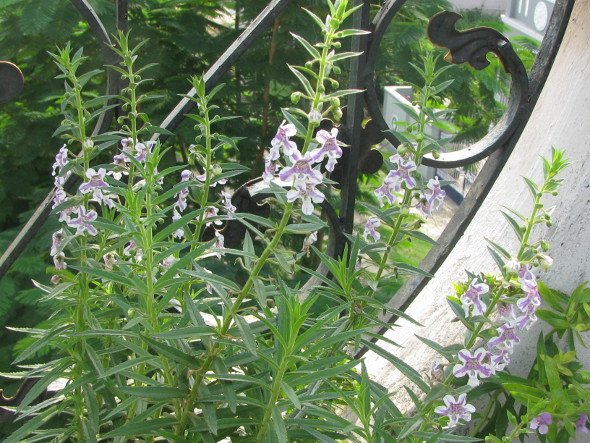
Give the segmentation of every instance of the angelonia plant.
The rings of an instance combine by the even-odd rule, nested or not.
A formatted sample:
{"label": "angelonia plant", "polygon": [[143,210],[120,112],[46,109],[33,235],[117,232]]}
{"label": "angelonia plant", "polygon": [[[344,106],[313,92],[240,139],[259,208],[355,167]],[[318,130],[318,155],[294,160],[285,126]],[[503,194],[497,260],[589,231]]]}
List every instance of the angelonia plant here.
{"label": "angelonia plant", "polygon": [[[147,67],[137,66],[141,46],[130,47],[128,35],[119,33],[114,40],[120,64],[109,67],[120,74],[125,87],[117,97],[87,98],[83,86],[101,71],[82,72],[84,54],[67,46],[52,55],[64,79],[63,122],[55,134],[65,140],[53,163],[54,211],[61,223],[50,244],[52,285],[35,284],[45,292],[44,300],[56,308],[45,328],[21,330],[35,339],[15,360],[23,371],[2,376],[35,379],[35,384],[13,411],[20,426],[6,441],[211,442],[325,442],[477,441],[459,426],[478,414],[469,402],[488,380],[498,392],[489,410],[481,412],[476,431],[480,435],[497,410],[509,411],[503,434],[508,441],[532,430],[549,435],[563,425],[569,434],[586,428],[587,393],[578,385],[583,374],[575,364],[575,355],[545,344],[533,371],[540,383],[521,383],[502,375],[519,332],[541,315],[540,295],[544,290],[535,277],[534,267],[549,263],[545,244],[530,240],[534,225],[551,221],[540,200],[544,194],[556,192],[557,175],[566,163],[558,150],[546,163],[545,183],[526,182],[536,198],[533,215],[520,221],[509,217],[523,245],[514,256],[492,244],[503,277],[473,274],[450,303],[470,333],[459,347],[434,346],[449,362],[436,367],[429,380],[377,344],[374,339],[388,340],[376,330],[391,326],[381,318],[383,313],[414,320],[387,305],[393,295],[388,285],[405,273],[429,275],[418,268],[395,258],[396,247],[416,240],[433,243],[419,228],[441,205],[445,196],[438,178],[425,178],[418,169],[425,155],[437,156],[443,142],[428,136],[428,126],[442,124],[447,113],[440,95],[450,83],[440,81],[439,57],[427,55],[423,67],[415,66],[425,83],[416,90],[415,105],[407,109],[413,121],[394,133],[403,142],[385,162],[386,176],[372,191],[373,200],[358,205],[368,216],[359,231],[349,234],[342,254],[323,253],[329,228],[321,215],[338,197],[330,177],[347,147],[339,140],[340,99],[360,91],[338,89],[339,63],[360,54],[340,50],[343,40],[366,31],[340,28],[355,9],[345,0],[327,1],[329,12],[325,20],[306,10],[321,31],[322,41],[314,44],[293,34],[311,58],[303,65],[290,67],[302,87],[291,95],[294,107],[282,111],[285,117],[265,150],[263,176],[236,190],[228,185],[247,168],[229,160],[240,139],[219,133],[220,124],[229,119],[213,104],[223,85],[208,90],[202,77],[190,78],[197,112],[188,116],[194,121],[195,138],[185,165],[170,163],[173,152],[158,139],[165,130],[152,124],[141,105],[156,98],[145,92]],[[414,411],[400,411],[385,388],[372,380],[362,360],[353,357],[363,345],[392,363],[417,386]],[[576,304],[564,307],[565,296],[555,294],[554,313],[543,314],[555,328],[554,336],[575,335],[563,322],[585,325]],[[89,128],[106,108],[120,106],[116,126],[109,133],[94,136]],[[51,358],[35,363],[39,351],[49,349]],[[588,295],[583,288],[575,303],[587,305]],[[518,412],[510,398],[526,403]],[[492,387],[478,394],[492,396]]]}

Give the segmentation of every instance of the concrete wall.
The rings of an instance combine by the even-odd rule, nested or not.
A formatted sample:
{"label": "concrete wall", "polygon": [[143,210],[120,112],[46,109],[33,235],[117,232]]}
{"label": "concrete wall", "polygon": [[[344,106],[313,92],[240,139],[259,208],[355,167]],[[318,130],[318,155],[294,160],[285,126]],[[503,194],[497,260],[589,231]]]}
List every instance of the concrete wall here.
{"label": "concrete wall", "polygon": [[[385,343],[380,344],[420,372],[428,373],[432,361],[441,358],[415,338],[415,333],[444,344],[456,343],[464,336],[464,330],[458,322],[452,322],[453,315],[445,300],[445,296],[452,293],[451,280],[466,280],[465,268],[478,273],[495,271],[494,263],[486,251],[484,236],[500,243],[514,251],[517,243],[512,232],[499,212],[502,204],[527,214],[531,208],[531,202],[521,176],[526,175],[538,180],[543,175],[539,155],[549,155],[552,145],[566,150],[572,164],[567,170],[560,196],[546,203],[555,205],[554,224],[551,229],[542,228],[534,234],[545,237],[552,245],[551,255],[554,259],[554,266],[541,277],[551,286],[568,293],[582,282],[590,280],[590,150],[590,0],[578,0],[575,6],[567,32],[549,78],[529,122],[505,168],[473,221],[451,254],[432,280],[406,312],[425,326],[419,327],[402,320],[398,326],[386,336],[404,347],[395,348]],[[394,392],[400,392],[393,398],[402,409],[411,409],[411,403],[403,396],[401,387],[409,382],[394,368],[375,354],[368,354],[366,359],[367,367],[374,378]],[[516,350],[513,372],[522,374],[528,370],[535,354],[534,344],[539,330],[533,328]],[[586,349],[579,355],[590,370],[590,352]]]}
{"label": "concrete wall", "polygon": [[456,10],[469,9],[480,9],[491,12],[505,12],[508,0],[451,0],[450,2]]}

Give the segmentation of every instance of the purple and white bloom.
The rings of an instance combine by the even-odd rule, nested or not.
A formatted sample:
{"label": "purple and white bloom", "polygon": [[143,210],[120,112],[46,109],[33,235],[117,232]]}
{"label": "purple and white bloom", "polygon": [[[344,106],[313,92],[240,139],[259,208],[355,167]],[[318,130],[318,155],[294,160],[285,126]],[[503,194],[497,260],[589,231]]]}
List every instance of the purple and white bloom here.
{"label": "purple and white bloom", "polygon": [[526,312],[530,310],[532,306],[535,311],[540,305],[542,301],[537,287],[536,282],[529,281],[525,281],[522,286],[525,293],[525,296],[517,300],[517,306],[522,312]]}
{"label": "purple and white bloom", "polygon": [[399,155],[400,154],[396,154],[390,157],[390,162],[397,164],[397,169],[393,172],[400,178],[401,182],[405,183],[407,189],[412,189],[416,187],[416,182],[411,173],[417,169],[415,162],[410,159],[406,160]]}
{"label": "purple and white bloom", "polygon": [[376,230],[381,226],[381,222],[379,218],[375,216],[371,216],[367,221],[364,226],[364,231],[363,235],[365,240],[369,240],[368,236],[372,237],[373,241],[376,242],[380,240],[380,233]]}
{"label": "purple and white bloom", "polygon": [[89,201],[93,201],[106,205],[109,209],[113,209],[115,206],[115,201],[118,197],[114,194],[109,194],[103,193],[101,189],[99,187],[93,191],[93,197]]}
{"label": "purple and white bloom", "polygon": [[517,317],[515,321],[516,326],[521,330],[528,330],[538,319],[536,313],[537,306],[533,305],[534,304],[529,304],[526,309],[521,316]]}
{"label": "purple and white bloom", "polygon": [[193,173],[189,170],[186,169],[181,172],[181,182],[189,181],[191,178],[192,174]]}
{"label": "purple and white bloom", "polygon": [[295,142],[291,141],[290,138],[296,135],[297,131],[295,125],[291,124],[286,124],[286,121],[284,120],[279,127],[275,136],[271,141],[270,158],[272,161],[276,161],[280,157],[280,153],[279,149],[282,147],[284,154],[288,156],[295,150],[297,150],[297,146]]}
{"label": "purple and white bloom", "polygon": [[53,275],[50,280],[53,285],[59,285],[57,284],[61,283],[61,276],[57,275]]}
{"label": "purple and white bloom", "polygon": [[511,350],[505,349],[496,348],[493,353],[490,354],[490,362],[493,372],[502,371],[510,362]]}
{"label": "purple and white bloom", "polygon": [[307,236],[304,239],[302,247],[302,252],[309,253],[310,248],[317,240],[317,231],[313,231],[315,232],[312,232]]}
{"label": "purple and white bloom", "polygon": [[223,204],[227,214],[230,219],[233,219],[235,213],[237,209],[232,203],[232,195],[225,191],[221,191],[221,194],[224,200]]}
{"label": "purple and white bloom", "polygon": [[[172,237],[180,239],[184,238],[185,232],[183,228],[179,228],[172,233]],[[176,207],[173,210],[173,212],[172,221],[175,222],[181,219],[181,215],[178,211]]]}
{"label": "purple and white bloom", "polygon": [[262,176],[264,182],[266,183],[270,183],[274,178],[277,171],[277,165],[276,161],[271,160],[271,156],[268,152],[265,156],[265,167]]}
{"label": "purple and white bloom", "polygon": [[109,252],[104,255],[103,256],[103,260],[105,265],[105,269],[108,271],[112,271],[116,263],[116,259],[117,257],[115,252]]}
{"label": "purple and white bloom", "polygon": [[552,424],[552,418],[551,414],[547,412],[544,412],[532,419],[529,425],[531,430],[537,430],[539,434],[544,435],[548,433],[548,426]]}
{"label": "purple and white bloom", "polygon": [[433,361],[431,365],[430,376],[430,380],[436,382],[442,382],[444,377],[444,366],[441,362],[437,361]]}
{"label": "purple and white bloom", "polygon": [[302,180],[296,180],[292,189],[287,192],[286,197],[287,201],[290,203],[300,198],[302,201],[302,210],[303,214],[310,215],[312,214],[314,208],[313,203],[318,204],[322,203],[326,196],[316,188],[316,183]]}
{"label": "purple and white bloom", "polygon": [[76,228],[76,234],[79,235],[87,231],[89,235],[93,236],[97,235],[97,229],[90,223],[97,219],[97,212],[93,210],[88,211],[82,206],[77,207],[73,212],[77,212],[77,218],[71,219],[67,222],[67,225],[73,228]]}
{"label": "purple and white bloom", "polygon": [[400,177],[396,173],[396,171],[390,171],[384,180],[380,187],[376,188],[374,192],[378,199],[381,207],[384,206],[383,199],[387,199],[389,204],[393,204],[396,199],[395,193],[401,191],[401,181]]}
{"label": "purple and white bloom", "polygon": [[125,256],[131,256],[131,252],[137,248],[137,243],[133,240],[131,240],[125,247],[123,252]]}
{"label": "purple and white bloom", "polygon": [[575,423],[577,433],[578,432],[585,433],[589,433],[589,431],[586,425],[588,420],[588,415],[585,413],[581,413],[578,419]]}
{"label": "purple and white bloom", "polygon": [[472,353],[466,349],[459,351],[458,356],[460,363],[455,365],[453,369],[453,376],[460,378],[467,374],[469,378],[468,382],[468,386],[475,387],[479,385],[479,381],[478,377],[483,378],[489,378],[493,373],[491,366],[483,361],[488,357],[488,353],[484,348],[479,348]]}
{"label": "purple and white bloom", "polygon": [[50,251],[50,256],[54,256],[57,255],[61,248],[62,243],[65,237],[64,234],[63,229],[60,229],[52,234],[52,245]]}
{"label": "purple and white bloom", "polygon": [[137,161],[142,162],[142,163],[146,161],[148,155],[151,154],[151,151],[153,147],[156,143],[155,141],[147,141],[144,143],[138,142],[135,147],[136,152],[136,156],[135,157]]}
{"label": "purple and white bloom", "polygon": [[68,207],[59,212],[59,221],[62,222],[68,223],[70,221],[72,212],[75,212],[76,207]]}
{"label": "purple and white bloom", "polygon": [[67,165],[68,161],[68,150],[65,144],[60,148],[56,156],[54,164],[52,166],[52,175],[57,176],[61,174],[61,170]]}
{"label": "purple and white bloom", "polygon": [[315,161],[309,152],[303,156],[297,148],[294,148],[291,153],[290,158],[293,163],[292,166],[285,167],[279,174],[279,178],[283,181],[287,181],[293,177],[297,180],[302,181],[307,181],[318,184],[322,182],[322,174],[318,171],[313,169],[312,165]]}
{"label": "purple and white bloom", "polygon": [[416,207],[427,217],[432,215],[432,212],[438,210],[443,203],[446,195],[446,192],[441,188],[440,183],[438,177],[433,178],[435,179],[430,179],[427,185],[428,191],[422,193],[419,201]]}
{"label": "purple and white bloom", "polygon": [[522,266],[518,259],[514,257],[511,257],[505,264],[504,266],[506,269],[511,271],[515,273],[518,273]]}
{"label": "purple and white bloom", "polygon": [[497,329],[499,335],[489,340],[487,344],[488,348],[492,348],[497,347],[503,349],[507,349],[512,350],[514,345],[515,344],[520,342],[520,339],[517,334],[517,328],[515,324],[511,322],[503,324]]}
{"label": "purple and white bloom", "polygon": [[[219,210],[217,207],[209,206],[205,209],[204,214],[204,219],[207,220],[211,218],[218,217]],[[213,222],[216,225],[221,225],[223,221],[219,220],[214,220],[216,221],[212,221],[206,222],[206,226],[210,226]]]}
{"label": "purple and white bloom", "polygon": [[62,253],[57,253],[53,258],[54,263],[54,267],[58,270],[63,270],[67,268],[67,264],[65,260],[65,255]]}
{"label": "purple and white bloom", "polygon": [[219,260],[224,253],[223,251],[224,247],[224,236],[219,231],[215,230],[215,235],[216,241],[213,246],[213,250],[215,251],[215,254]]}
{"label": "purple and white bloom", "polygon": [[333,127],[330,132],[323,130],[318,131],[316,135],[316,140],[320,143],[320,147],[312,151],[311,156],[318,161],[322,161],[325,156],[329,157],[325,169],[331,172],[333,171],[338,159],[342,157],[342,150],[337,141],[338,129]]}
{"label": "purple and white bloom", "polygon": [[104,180],[106,175],[106,171],[104,168],[100,168],[96,172],[93,168],[89,168],[85,174],[89,181],[81,184],[79,188],[80,193],[85,194],[92,192],[97,189],[109,186]]}
{"label": "purple and white bloom", "polygon": [[129,138],[125,138],[121,139],[121,141],[122,151],[128,153],[132,153],[133,149],[133,140],[130,136]]}
{"label": "purple and white bloom", "polygon": [[315,108],[313,109],[312,109],[308,115],[309,122],[317,124],[321,122],[322,118],[322,114],[319,109]]}
{"label": "purple and white bloom", "polygon": [[519,269],[518,272],[519,280],[522,286],[526,282],[536,282],[536,278],[534,274],[533,274],[530,266],[526,264],[522,264]]}
{"label": "purple and white bloom", "polygon": [[449,418],[449,422],[447,426],[449,428],[456,426],[461,419],[468,423],[471,419],[471,414],[475,412],[475,408],[473,405],[466,403],[466,394],[462,392],[456,400],[452,395],[444,395],[443,399],[445,406],[440,406],[434,409],[436,414],[447,416]]}
{"label": "purple and white bloom", "polygon": [[[188,187],[184,187],[174,196],[177,198],[177,202],[175,204],[175,209],[178,209],[178,212],[182,213],[187,207],[187,200],[189,193]],[[181,183],[185,182],[190,180],[192,176],[192,172],[189,170],[183,170],[181,173]]]}
{"label": "purple and white bloom", "polygon": [[482,301],[480,297],[485,294],[489,292],[489,286],[484,283],[476,283],[477,279],[474,278],[471,283],[467,291],[459,297],[466,316],[470,315],[469,314],[470,306],[473,306],[473,315],[484,315],[486,308],[486,304]]}
{"label": "purple and white bloom", "polygon": [[507,320],[512,320],[514,319],[516,314],[515,315],[514,305],[511,303],[507,302],[507,303],[500,301],[496,306],[496,310],[498,314],[502,319]]}
{"label": "purple and white bloom", "polygon": [[166,271],[179,260],[179,259],[171,255],[164,259],[160,264],[161,268],[165,271]]}

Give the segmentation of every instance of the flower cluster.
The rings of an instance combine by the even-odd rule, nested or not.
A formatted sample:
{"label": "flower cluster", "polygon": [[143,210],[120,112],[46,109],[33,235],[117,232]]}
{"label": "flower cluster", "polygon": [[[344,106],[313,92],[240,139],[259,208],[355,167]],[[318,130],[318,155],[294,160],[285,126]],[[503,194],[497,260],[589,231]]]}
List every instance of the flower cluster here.
{"label": "flower cluster", "polygon": [[263,174],[264,181],[268,183],[274,178],[280,168],[278,162],[281,156],[281,150],[284,157],[288,159],[291,164],[281,169],[278,175],[281,181],[292,181],[292,187],[287,194],[287,201],[291,203],[299,199],[302,201],[302,212],[308,216],[313,212],[314,204],[321,204],[325,199],[325,195],[316,188],[322,183],[323,178],[321,172],[313,166],[324,161],[324,157],[328,159],[326,166],[327,171],[333,171],[338,159],[342,156],[342,150],[337,140],[338,129],[334,128],[330,132],[323,130],[318,131],[315,139],[318,144],[317,148],[305,153],[300,152],[295,142],[290,139],[296,135],[296,129],[294,125],[283,122],[279,127],[275,136],[271,142],[271,149],[265,154],[265,168]]}
{"label": "flower cluster", "polygon": [[444,201],[446,193],[441,187],[438,177],[433,178],[435,179],[430,179],[427,185],[427,190],[420,193],[416,208],[420,210],[425,217],[431,216],[433,211],[439,210]]}
{"label": "flower cluster", "polygon": [[384,205],[383,199],[387,200],[389,204],[394,204],[396,200],[396,195],[394,195],[402,190],[402,185],[405,185],[406,189],[410,190],[416,188],[416,182],[411,173],[417,169],[416,163],[413,160],[404,158],[398,154],[396,154],[390,157],[390,161],[397,166],[396,169],[389,171],[381,186],[373,191],[379,200],[381,206]]}

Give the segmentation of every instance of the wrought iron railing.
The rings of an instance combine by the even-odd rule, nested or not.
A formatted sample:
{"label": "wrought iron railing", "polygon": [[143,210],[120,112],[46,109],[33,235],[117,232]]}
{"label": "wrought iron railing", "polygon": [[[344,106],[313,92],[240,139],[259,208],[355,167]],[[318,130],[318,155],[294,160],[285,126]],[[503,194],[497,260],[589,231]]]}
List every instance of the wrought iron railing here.
{"label": "wrought iron railing", "polygon": [[[479,28],[461,32],[454,27],[461,16],[452,12],[444,12],[432,17],[427,34],[435,44],[449,49],[447,61],[458,64],[467,63],[476,69],[483,69],[488,63],[486,56],[490,51],[498,56],[512,80],[505,114],[486,136],[472,145],[454,152],[441,153],[440,158],[426,157],[423,162],[432,167],[451,168],[488,158],[476,181],[440,237],[421,264],[421,268],[432,274],[437,271],[475,215],[509,157],[535,106],[563,37],[575,0],[557,0],[552,17],[535,63],[529,77],[507,38],[490,28]],[[363,56],[352,59],[348,87],[363,89],[366,93],[353,95],[348,99],[346,120],[339,133],[349,148],[341,163],[338,179],[341,185],[341,207],[336,209],[325,203],[323,208],[329,219],[331,234],[328,251],[333,255],[340,253],[346,240],[342,234],[353,230],[358,177],[360,173],[375,173],[382,164],[382,156],[370,147],[387,138],[395,147],[400,143],[390,132],[383,117],[374,79],[374,69],[381,41],[388,27],[407,0],[387,0],[371,21],[369,0],[354,0],[363,6],[355,13],[353,27],[371,31],[370,34],[355,37],[352,50],[362,52]],[[211,66],[205,75],[207,88],[213,87],[289,4],[290,0],[272,0],[241,34]],[[0,258],[0,279],[5,274],[49,216],[53,194],[52,190]],[[105,64],[114,64],[116,57],[110,48],[110,38],[99,18],[87,0],[70,0],[88,24],[101,45]],[[22,75],[16,66],[7,62],[0,62],[0,104],[18,96],[23,84]],[[407,281],[390,303],[392,307],[403,311],[427,283],[426,277],[414,276]],[[173,133],[196,103],[184,97],[159,126]],[[128,0],[116,0],[117,29],[127,30]],[[114,95],[121,89],[120,81],[113,71],[107,70],[107,94]],[[94,129],[95,134],[105,131],[109,126],[113,117],[113,109],[107,108]],[[237,191],[249,198],[248,188],[256,182],[249,182]],[[367,112],[372,119],[364,128],[361,123]],[[163,143],[168,136],[155,134],[153,138],[159,138]],[[381,319],[390,323],[396,321],[396,316]],[[190,90],[186,96],[193,97],[196,91]]]}

